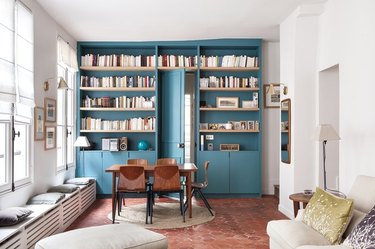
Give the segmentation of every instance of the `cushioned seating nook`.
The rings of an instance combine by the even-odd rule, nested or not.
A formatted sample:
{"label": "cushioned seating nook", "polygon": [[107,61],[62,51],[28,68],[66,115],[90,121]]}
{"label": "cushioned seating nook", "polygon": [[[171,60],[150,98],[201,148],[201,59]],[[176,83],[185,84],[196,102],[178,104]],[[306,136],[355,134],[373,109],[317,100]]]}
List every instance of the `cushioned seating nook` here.
{"label": "cushioned seating nook", "polygon": [[35,245],[35,249],[67,249],[65,248],[74,249],[105,249],[109,248],[114,249],[123,249],[127,248],[138,249],[163,249],[168,248],[167,238],[163,235],[143,228],[133,224],[113,224],[107,225],[78,229],[58,234],[42,239]]}

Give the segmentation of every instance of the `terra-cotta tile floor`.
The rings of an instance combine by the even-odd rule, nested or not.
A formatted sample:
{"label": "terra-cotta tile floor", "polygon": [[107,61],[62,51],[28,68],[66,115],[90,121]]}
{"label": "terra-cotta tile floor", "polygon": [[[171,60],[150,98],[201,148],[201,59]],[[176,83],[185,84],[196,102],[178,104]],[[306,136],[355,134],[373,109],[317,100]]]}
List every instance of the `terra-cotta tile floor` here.
{"label": "terra-cotta tile floor", "polygon": [[[264,196],[261,198],[237,198],[215,199],[209,199],[210,204],[216,213],[214,220],[207,223],[186,228],[174,229],[153,230],[168,237],[169,249],[211,249],[222,248],[226,249],[239,248],[245,248],[264,249],[269,248],[269,244],[268,237],[266,233],[266,225],[268,221],[275,219],[282,219],[287,218],[277,210],[277,199],[273,196]],[[107,224],[111,224],[111,221],[107,217],[111,210],[111,199],[97,199],[92,206],[87,209],[67,230],[92,226]],[[144,203],[146,199],[140,198],[128,198],[126,201],[128,205]],[[166,198],[161,198],[157,201],[170,201]],[[198,203],[204,205],[199,199]]]}

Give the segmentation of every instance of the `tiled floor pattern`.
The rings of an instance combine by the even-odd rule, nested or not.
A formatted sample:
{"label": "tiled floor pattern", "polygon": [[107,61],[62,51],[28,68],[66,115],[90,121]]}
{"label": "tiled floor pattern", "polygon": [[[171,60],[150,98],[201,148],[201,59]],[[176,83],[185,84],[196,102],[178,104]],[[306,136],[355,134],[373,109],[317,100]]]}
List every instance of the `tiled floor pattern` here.
{"label": "tiled floor pattern", "polygon": [[[277,210],[277,201],[275,197],[271,196],[265,196],[261,198],[221,199],[209,199],[210,204],[216,213],[215,219],[211,222],[191,227],[180,229],[174,229],[154,230],[167,236],[170,249],[215,249],[219,248],[228,249],[236,248],[257,249],[264,249],[269,248],[269,244],[268,237],[266,233],[266,225],[269,220],[287,218]],[[111,224],[107,216],[111,210],[111,199],[99,199],[69,227],[68,230],[96,225]],[[137,204],[145,202],[145,199],[137,198],[126,199],[127,205]],[[161,198],[157,201],[170,201],[166,198]],[[199,201],[199,204],[204,204]]]}

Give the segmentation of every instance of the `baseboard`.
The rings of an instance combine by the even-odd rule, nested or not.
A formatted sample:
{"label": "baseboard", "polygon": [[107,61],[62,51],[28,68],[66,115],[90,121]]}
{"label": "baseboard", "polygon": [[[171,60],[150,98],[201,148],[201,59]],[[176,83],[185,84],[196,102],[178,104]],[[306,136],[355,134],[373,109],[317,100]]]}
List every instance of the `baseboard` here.
{"label": "baseboard", "polygon": [[278,206],[278,210],[290,219],[294,219],[294,213],[292,212],[291,211],[280,204]]}

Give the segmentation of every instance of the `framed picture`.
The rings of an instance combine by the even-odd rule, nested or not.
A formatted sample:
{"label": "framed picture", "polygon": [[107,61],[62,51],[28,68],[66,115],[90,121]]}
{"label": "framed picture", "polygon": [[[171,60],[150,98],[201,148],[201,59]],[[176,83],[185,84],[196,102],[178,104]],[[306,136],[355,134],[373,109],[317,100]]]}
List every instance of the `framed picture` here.
{"label": "framed picture", "polygon": [[44,108],[42,107],[35,107],[34,110],[34,140],[36,141],[45,139],[44,138]]}
{"label": "framed picture", "polygon": [[241,122],[237,121],[232,121],[234,131],[235,130],[241,130]]}
{"label": "framed picture", "polygon": [[220,144],[220,151],[239,151],[239,144]]}
{"label": "framed picture", "polygon": [[254,130],[255,128],[255,122],[253,121],[248,121],[248,129],[250,130]]}
{"label": "framed picture", "polygon": [[219,108],[238,108],[239,106],[239,98],[237,97],[216,97],[216,107]]}
{"label": "framed picture", "polygon": [[45,98],[44,101],[45,119],[46,122],[56,122],[56,100],[51,98]]}
{"label": "framed picture", "polygon": [[48,150],[56,148],[56,127],[54,126],[45,126],[45,150]]}
{"label": "framed picture", "polygon": [[240,121],[241,129],[242,130],[248,130],[248,121]]}
{"label": "framed picture", "polygon": [[208,123],[200,123],[200,130],[208,130]]}
{"label": "framed picture", "polygon": [[242,108],[250,108],[254,107],[253,102],[252,100],[245,100],[243,101],[242,102]]}
{"label": "framed picture", "polygon": [[265,84],[264,87],[264,107],[267,108],[280,108],[280,84],[272,84],[274,90],[272,92],[271,85],[271,84]]}

